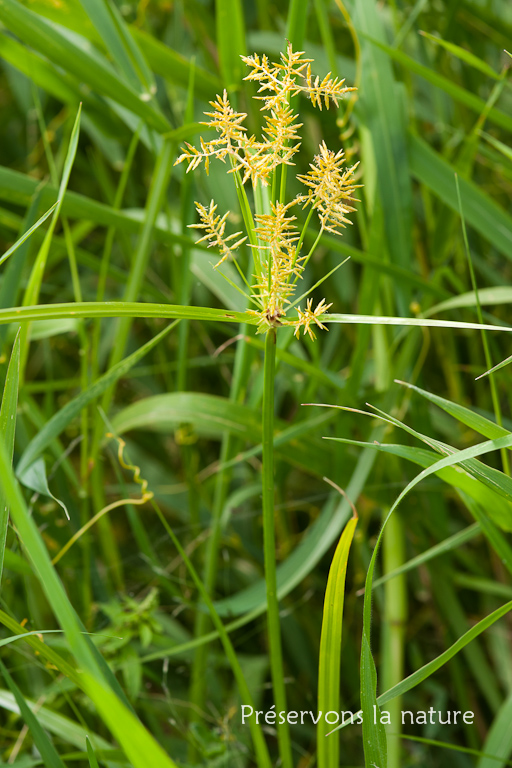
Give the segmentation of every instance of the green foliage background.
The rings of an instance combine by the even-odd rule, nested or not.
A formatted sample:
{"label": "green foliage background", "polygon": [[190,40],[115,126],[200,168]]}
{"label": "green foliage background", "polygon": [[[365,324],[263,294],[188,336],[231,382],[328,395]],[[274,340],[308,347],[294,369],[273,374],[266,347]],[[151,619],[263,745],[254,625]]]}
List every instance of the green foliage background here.
{"label": "green foliage background", "polygon": [[[315,61],[314,72],[334,74],[359,87],[358,98],[321,114],[302,102],[303,144],[296,171],[304,174],[321,140],[360,163],[360,205],[342,239],[323,236],[306,279],[311,287],[348,255],[351,259],[312,294],[333,303],[329,332],[296,341],[290,329],[279,329],[275,387],[276,529],[287,708],[316,711],[321,629],[328,572],[340,534],[352,514],[351,503],[323,479],[343,488],[360,515],[347,569],[341,650],[340,709],[354,711],[373,700],[359,677],[365,579],[382,521],[407,483],[436,460],[485,440],[502,440],[495,449],[429,475],[402,500],[384,532],[375,572],[372,641],[379,695],[442,654],[465,633],[511,598],[510,366],[475,382],[475,378],[510,356],[510,326],[512,235],[512,96],[506,49],[512,50],[512,7],[503,0],[346,1],[197,0],[111,4],[103,0],[0,0],[0,252],[5,252],[59,199],[59,207],[0,267],[1,438],[0,497],[11,511],[1,588],[0,764],[62,766],[267,765],[260,734],[241,724],[240,705],[247,692],[261,711],[272,706],[265,615],[261,513],[263,346],[239,293],[214,272],[215,254],[195,245],[187,226],[195,220],[194,200],[215,201],[236,229],[240,218],[235,190],[223,164],[187,175],[173,164],[184,141],[197,142],[203,111],[225,86],[255,131],[262,120],[238,54],[257,52],[275,60],[289,40]],[[511,754],[512,673],[509,617],[505,615],[415,687],[382,706],[391,712],[387,766],[489,767],[508,764]],[[400,737],[400,709],[426,709],[474,711],[474,726],[405,726]],[[340,758],[318,755],[320,765],[372,765],[371,751],[364,756],[360,726],[340,731]],[[317,734],[311,722],[291,728],[293,765],[304,768],[317,762]],[[120,505],[101,517],[55,565],[50,563],[74,534],[106,505],[145,493],[132,468],[139,467],[154,503]],[[356,316],[415,318],[497,326],[485,335],[472,327],[392,326],[378,320],[358,324]],[[201,576],[232,643],[220,643],[191,567]],[[278,758],[275,730],[263,728],[273,766]],[[111,432],[127,441],[121,460]],[[378,755],[379,734],[371,729],[367,737]],[[367,403],[393,418],[379,422]],[[49,633],[8,640],[27,630]]]}

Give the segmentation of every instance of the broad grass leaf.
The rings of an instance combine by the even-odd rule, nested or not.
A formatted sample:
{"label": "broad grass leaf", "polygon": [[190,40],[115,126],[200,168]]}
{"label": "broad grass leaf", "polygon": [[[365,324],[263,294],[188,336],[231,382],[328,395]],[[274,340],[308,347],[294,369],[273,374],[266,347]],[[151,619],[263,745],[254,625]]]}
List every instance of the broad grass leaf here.
{"label": "broad grass leaf", "polygon": [[150,101],[152,97],[152,90],[155,86],[153,76],[133,39],[126,30],[124,20],[117,10],[116,6],[108,4],[105,0],[80,0],[81,4],[91,21],[94,28],[101,36],[104,47],[108,52],[117,70],[131,87],[139,93],[140,97],[144,96],[144,101]]}
{"label": "broad grass leaf", "polygon": [[[198,436],[220,439],[225,431],[238,438],[260,444],[262,438],[260,414],[257,410],[216,395],[205,395],[189,392],[187,393],[170,393],[152,396],[136,402],[116,414],[112,420],[113,430],[120,435],[134,429],[143,429],[167,433],[176,429],[183,423],[191,424]],[[321,477],[334,466],[335,458],[320,440],[309,437],[307,442],[295,440],[282,447],[279,441],[279,434],[285,427],[284,422],[278,422],[276,452],[288,461]]]}
{"label": "broad grass leaf", "polygon": [[[429,317],[440,312],[454,309],[467,308],[476,308],[477,304],[475,293],[474,291],[469,291],[452,297],[428,309],[422,316]],[[512,304],[512,287],[498,285],[498,286],[478,288],[478,300],[481,306],[488,305]]]}
{"label": "broad grass leaf", "polygon": [[486,418],[480,414],[466,407],[442,397],[426,391],[415,385],[404,382],[398,381],[396,382],[412,390],[439,407],[464,424],[479,433],[485,437],[492,439],[505,436],[511,433],[507,429]]}
{"label": "broad grass leaf", "polygon": [[[373,157],[367,160],[375,164],[377,171],[377,186],[383,206],[387,246],[392,262],[404,268],[410,264],[412,248],[412,194],[408,166],[407,141],[402,86],[396,83],[391,63],[386,55],[364,37],[360,40],[363,71],[360,85],[358,110],[359,118],[369,133]],[[385,40],[385,33],[381,15],[377,3],[372,0],[361,0],[355,6],[353,18],[354,25],[369,37]]]}

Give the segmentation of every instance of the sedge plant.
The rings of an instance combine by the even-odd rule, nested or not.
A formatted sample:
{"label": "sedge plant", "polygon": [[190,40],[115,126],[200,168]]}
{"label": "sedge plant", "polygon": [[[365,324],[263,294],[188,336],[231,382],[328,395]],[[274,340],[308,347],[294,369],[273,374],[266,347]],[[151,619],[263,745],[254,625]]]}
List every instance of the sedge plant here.
{"label": "sedge plant", "polygon": [[[191,225],[202,232],[201,241],[218,250],[219,258],[214,268],[222,273],[223,264],[228,260],[234,263],[242,279],[250,313],[257,323],[257,333],[265,334],[262,418],[262,460],[263,538],[271,677],[276,711],[286,711],[286,706],[276,573],[274,502],[274,390],[276,359],[276,335],[281,327],[292,326],[297,337],[302,331],[314,341],[317,328],[327,330],[322,320],[331,306],[323,299],[314,307],[308,291],[296,298],[297,288],[324,232],[340,235],[354,209],[357,165],[347,166],[343,149],[330,150],[323,141],[306,174],[296,176],[305,190],[293,199],[287,199],[287,173],[301,147],[300,124],[295,107],[299,94],[307,97],[319,110],[339,103],[346,93],[355,90],[330,73],[322,79],[312,74],[312,61],[288,45],[279,62],[270,62],[266,56],[241,56],[250,71],[245,79],[257,83],[257,100],[261,102],[264,126],[261,139],[249,134],[245,124],[247,114],[234,110],[226,91],[210,103],[213,111],[205,114],[210,120],[203,124],[217,131],[217,136],[208,142],[201,138],[199,148],[187,143],[176,163],[188,162],[187,173],[203,165],[207,174],[213,159],[223,161],[235,184],[245,231],[227,232],[230,212],[218,212],[214,199],[207,205],[196,203],[199,222]],[[284,768],[293,766],[288,722],[277,724],[280,758]],[[311,249],[304,249],[306,231],[315,213],[320,224]],[[249,267],[245,269],[239,262],[239,251],[249,251]],[[205,576],[206,589],[214,587],[214,565]],[[307,210],[302,228],[298,228],[296,211]],[[252,185],[252,205],[247,190]],[[286,314],[296,307],[293,318]]]}

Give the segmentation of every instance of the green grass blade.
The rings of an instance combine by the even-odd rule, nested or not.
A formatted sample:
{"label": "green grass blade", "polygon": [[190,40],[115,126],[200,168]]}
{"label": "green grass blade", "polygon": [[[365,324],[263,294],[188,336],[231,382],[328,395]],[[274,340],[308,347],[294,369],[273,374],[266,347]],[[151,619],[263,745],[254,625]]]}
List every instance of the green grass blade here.
{"label": "green grass blade", "polygon": [[238,89],[242,80],[245,75],[243,63],[239,57],[246,54],[243,3],[239,0],[215,0],[216,11],[215,15],[216,21],[216,37],[219,54],[220,70],[225,87],[229,90]]}
{"label": "green grass blade", "polygon": [[99,93],[109,97],[145,120],[147,124],[161,132],[169,130],[170,126],[166,118],[150,104],[140,99],[138,93],[117,76],[105,58],[100,55],[98,51],[91,50],[90,44],[79,35],[35,13],[14,0],[0,0],[0,19],[8,29],[18,36],[24,43],[45,55],[49,54],[52,61]]}
{"label": "green grass blade", "polygon": [[426,391],[415,385],[406,382],[396,381],[401,385],[417,393],[430,402],[438,406],[462,423],[486,437],[492,439],[505,436],[511,433],[508,430],[467,407]]}
{"label": "green grass blade", "polygon": [[43,729],[37,718],[32,712],[28,706],[20,690],[12,678],[4,664],[0,660],[0,670],[15,698],[23,719],[30,730],[35,743],[44,763],[45,768],[66,768],[52,743]]}
{"label": "green grass blade", "polygon": [[476,380],[478,380],[503,368],[512,362],[512,356],[510,356],[494,366],[490,369],[478,376]]}
{"label": "green grass blade", "polygon": [[[405,268],[410,265],[412,248],[412,196],[408,166],[405,118],[401,92],[395,80],[391,64],[387,57],[365,38],[361,42],[363,67],[359,93],[361,102],[361,117],[371,136],[373,161],[377,168],[377,184],[383,209],[387,245],[391,261]],[[372,38],[385,39],[385,33],[378,6],[373,0],[361,0],[355,6],[354,25]]]}
{"label": "green grass blade", "polygon": [[90,768],[99,768],[98,762],[95,755],[93,748],[90,741],[89,737],[87,735],[86,742],[87,754],[89,762]]}
{"label": "green grass blade", "polygon": [[[34,702],[27,698],[25,698],[26,703],[30,710],[34,713],[44,729],[55,735],[58,739],[85,751],[86,745],[85,740],[87,733],[82,727],[67,717],[55,712],[47,706],[39,706]],[[19,713],[19,708],[13,695],[8,691],[4,690],[0,690],[0,708],[10,712]],[[94,741],[97,746],[103,750],[112,750],[112,744],[105,739],[94,733]]]}
{"label": "green grass blade", "polygon": [[107,4],[104,0],[80,0],[80,3],[86,12],[94,27],[101,36],[104,45],[116,67],[122,74],[129,85],[135,90],[142,93],[145,89],[145,101],[150,101],[151,95],[146,88],[150,86],[149,82],[141,83],[140,72],[140,66],[136,67],[132,58],[132,51],[128,48],[126,39],[121,33],[121,29],[124,23],[121,17],[114,10],[115,6]]}
{"label": "green grass blade", "polygon": [[97,679],[88,674],[84,678],[84,688],[94,702],[99,713],[122,748],[134,768],[178,768],[176,763],[169,757],[136,717],[122,704],[114,693],[99,683]]}
{"label": "green grass blade", "polygon": [[383,705],[394,698],[402,695],[411,690],[429,677],[468,645],[471,641],[475,639],[497,621],[508,613],[512,608],[512,601],[502,606],[480,621],[472,627],[444,652],[396,685],[392,688],[381,695],[378,699],[378,704]]}
{"label": "green grass blade", "polygon": [[55,203],[45,214],[12,245],[0,258],[0,264],[7,260],[33,233],[53,212],[59,203]]}
{"label": "green grass blade", "polygon": [[294,51],[302,48],[306,32],[308,16],[308,10],[309,0],[290,0],[287,17],[286,34],[286,38],[292,43]]}
{"label": "green grass blade", "polygon": [[[80,125],[81,105],[80,105],[75,119],[63,168],[57,203],[54,209],[50,224],[36,258],[23,299],[23,305],[26,306],[37,303],[54,231],[60,212],[63,200],[75,158],[78,144]],[[21,341],[22,352],[20,377],[24,379],[24,371],[28,353],[30,333],[30,325],[22,328]]]}
{"label": "green grass blade", "polygon": [[[440,312],[455,309],[476,307],[476,299],[474,291],[463,293],[453,297],[433,306],[423,313],[423,316],[429,317]],[[495,287],[482,288],[478,290],[478,297],[479,301],[482,306],[487,305],[496,306],[502,304],[508,304],[512,303],[512,288],[508,286],[493,286]]]}
{"label": "green grass blade", "polygon": [[0,309],[0,324],[38,320],[58,320],[67,318],[135,318],[184,319],[219,322],[245,322],[252,326],[258,322],[253,316],[246,312],[229,311],[206,307],[197,307],[193,306],[185,307],[175,305],[129,302],[88,302],[74,303],[51,304],[4,309]]}
{"label": "green grass blade", "polygon": [[[353,517],[346,525],[335,552],[329,573],[324,603],[321,636],[319,662],[318,712],[339,711],[340,697],[340,669],[345,581],[349,551],[357,523],[357,517]],[[339,768],[339,737],[326,738],[327,732],[331,730],[324,717],[320,717],[317,728],[318,768]]]}
{"label": "green grass blade", "polygon": [[[173,146],[171,142],[164,142],[157,158],[149,192],[145,213],[144,221],[132,263],[128,282],[124,292],[124,302],[134,302],[138,297],[149,261],[152,244],[152,235],[154,224],[163,204],[172,167],[173,151]],[[123,318],[119,324],[115,345],[110,356],[110,366],[115,365],[119,362],[124,352],[128,338],[131,322],[129,318]],[[102,404],[105,412],[108,408],[108,397],[105,393]]]}
{"label": "green grass blade", "polygon": [[[473,93],[454,83],[449,79],[413,59],[399,49],[386,45],[383,41],[367,36],[369,42],[384,52],[392,59],[437,87],[444,91],[455,100],[463,104],[479,115],[486,109],[485,101]],[[507,114],[493,107],[489,112],[488,119],[503,128],[510,131],[512,127],[512,118]]]}
{"label": "green grass blade", "polygon": [[479,523],[475,523],[468,527],[439,543],[431,547],[417,556],[409,560],[402,565],[386,573],[381,577],[374,581],[374,588],[379,586],[394,578],[396,576],[404,574],[435,558],[444,553],[460,547],[481,534],[481,529]]}
{"label": "green grass blade", "polygon": [[85,670],[89,670],[102,680],[102,674],[88,644],[82,634],[82,629],[78,622],[76,614],[68,599],[62,584],[55,570],[51,564],[50,558],[42,538],[32,517],[28,515],[25,503],[18,486],[14,479],[4,445],[0,443],[0,480],[10,504],[11,517],[18,531],[20,539],[46,594],[48,600],[62,628],[65,632],[70,647],[81,667]]}
{"label": "green grass blade", "polygon": [[328,314],[322,317],[322,322],[330,323],[360,324],[423,327],[450,328],[458,328],[462,329],[503,331],[508,332],[512,331],[512,327],[508,326],[473,323],[468,323],[456,321],[410,318],[363,315],[335,314]]}
{"label": "green grass blade", "polygon": [[[0,441],[5,447],[7,457],[11,464],[13,459],[19,382],[20,352],[20,335],[18,331],[11,355],[6,377],[0,411]],[[4,557],[9,515],[8,499],[0,485],[0,587],[1,585],[4,562]]]}
{"label": "green grass blade", "polygon": [[[459,177],[460,190],[463,202],[463,215],[468,224],[493,245],[508,259],[512,259],[512,217],[472,182]],[[454,177],[455,169],[419,137],[411,134],[409,141],[409,155],[411,171],[414,177],[427,187],[447,205],[454,212],[459,212]]]}
{"label": "green grass blade", "polygon": [[[154,73],[163,77],[173,84],[177,84],[187,91],[190,80],[190,73],[191,65],[189,60],[168,46],[138,27],[130,26],[130,32]],[[222,91],[222,82],[216,74],[204,68],[194,65],[195,72],[194,89],[196,96],[206,100],[212,100],[215,94]]]}
{"label": "green grass blade", "polygon": [[512,695],[509,695],[500,708],[490,728],[485,740],[482,751],[487,754],[482,756],[477,765],[477,768],[499,768],[504,765],[508,764],[510,756],[512,752],[512,730],[510,727],[512,716]]}
{"label": "green grass blade", "polygon": [[465,63],[474,68],[479,70],[487,76],[498,80],[501,76],[493,70],[487,63],[475,55],[467,49],[424,31],[419,31],[421,35],[435,44],[440,46]]}
{"label": "green grass blade", "polygon": [[69,402],[48,421],[26,448],[17,465],[17,474],[22,480],[28,470],[54,438],[60,435],[74,417],[79,415],[82,409],[105,391],[115,382],[124,375],[147,354],[172,330],[176,327],[179,320],[171,324],[152,339],[112,368],[78,396]]}

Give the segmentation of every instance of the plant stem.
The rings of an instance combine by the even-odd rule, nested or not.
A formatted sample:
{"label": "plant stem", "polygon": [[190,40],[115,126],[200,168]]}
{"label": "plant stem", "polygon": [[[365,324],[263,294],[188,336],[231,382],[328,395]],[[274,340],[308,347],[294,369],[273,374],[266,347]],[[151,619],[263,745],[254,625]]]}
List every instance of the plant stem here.
{"label": "plant stem", "polygon": [[[483,315],[479,297],[477,284],[468,241],[458,179],[457,174],[455,176],[457,195],[462,227],[464,245],[469,269],[472,286],[475,296],[478,321],[482,326],[483,323]],[[489,382],[493,407],[497,424],[502,427],[502,417],[496,381],[493,374],[489,374]],[[489,370],[493,365],[486,332],[482,328],[481,333],[485,359],[487,369]],[[500,451],[504,473],[510,476],[510,465],[507,450],[503,449]]]}
{"label": "plant stem", "polygon": [[[274,465],[273,442],[274,418],[274,393],[276,346],[276,332],[274,327],[267,332],[265,345],[262,427],[262,448],[263,466],[262,479],[264,555],[267,602],[268,630],[270,664],[275,707],[277,712],[287,712],[284,682],[276,570],[274,517]],[[277,726],[280,758],[283,768],[292,768],[291,740],[287,721],[280,723],[278,717]]]}
{"label": "plant stem", "polygon": [[[176,535],[166,520],[158,505],[152,499],[151,504],[183,560],[203,600],[207,607],[212,621],[218,633],[234,675],[242,701],[254,710],[254,703],[245,677],[234,647],[227,631],[216,610],[210,594],[201,580],[191,561]],[[257,758],[258,768],[271,768],[271,763],[262,728],[255,718],[250,717],[249,725]]]}

